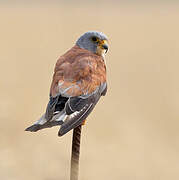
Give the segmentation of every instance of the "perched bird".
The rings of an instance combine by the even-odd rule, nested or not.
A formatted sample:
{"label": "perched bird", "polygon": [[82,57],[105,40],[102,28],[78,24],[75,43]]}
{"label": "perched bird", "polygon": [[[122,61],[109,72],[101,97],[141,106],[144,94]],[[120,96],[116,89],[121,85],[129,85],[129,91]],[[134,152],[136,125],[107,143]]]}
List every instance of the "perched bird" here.
{"label": "perched bird", "polygon": [[61,136],[65,134],[69,131],[84,123],[84,122],[87,117],[91,112],[100,98],[100,97],[105,95],[107,91],[106,75],[105,56],[108,50],[108,41],[106,35],[100,32],[94,31],[90,31],[85,33],[79,38],[74,46],[58,59],[55,67],[54,72],[53,79],[51,85],[49,102],[47,106],[45,114],[36,122],[31,126],[26,129],[26,131],[36,132],[41,129],[59,125],[61,125],[58,135]]}

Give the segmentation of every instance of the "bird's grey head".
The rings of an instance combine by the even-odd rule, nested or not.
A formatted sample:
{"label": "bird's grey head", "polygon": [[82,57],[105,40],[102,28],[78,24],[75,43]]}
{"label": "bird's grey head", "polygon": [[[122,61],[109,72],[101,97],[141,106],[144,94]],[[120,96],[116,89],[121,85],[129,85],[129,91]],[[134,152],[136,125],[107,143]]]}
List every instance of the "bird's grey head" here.
{"label": "bird's grey head", "polygon": [[94,53],[104,57],[105,54],[108,50],[108,39],[106,35],[101,32],[94,31],[90,31],[85,33],[77,40],[76,45],[80,47],[81,48],[88,50]]}

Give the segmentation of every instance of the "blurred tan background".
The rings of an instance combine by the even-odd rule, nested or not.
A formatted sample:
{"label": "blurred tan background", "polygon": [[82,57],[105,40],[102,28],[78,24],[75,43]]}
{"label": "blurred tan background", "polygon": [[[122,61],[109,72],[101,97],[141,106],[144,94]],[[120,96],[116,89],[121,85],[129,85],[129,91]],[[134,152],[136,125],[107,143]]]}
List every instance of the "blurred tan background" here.
{"label": "blurred tan background", "polygon": [[83,128],[80,165],[80,180],[87,180],[175,180],[179,180],[179,46],[179,3],[175,1],[136,1],[125,3],[121,1],[93,1],[86,3],[82,1],[60,1],[41,1],[37,3],[28,1],[11,3],[2,1],[0,5],[0,113],[0,180],[69,180],[71,145],[71,132],[62,138],[57,137],[58,127],[44,130],[37,133],[24,132],[24,129],[38,119],[45,110],[48,99],[49,89],[55,63],[59,56],[72,47],[78,37],[83,33],[89,30],[97,30],[106,33],[110,40],[110,50],[106,57],[108,72],[108,82],[109,86],[107,96],[102,99],[88,119],[87,123]]}

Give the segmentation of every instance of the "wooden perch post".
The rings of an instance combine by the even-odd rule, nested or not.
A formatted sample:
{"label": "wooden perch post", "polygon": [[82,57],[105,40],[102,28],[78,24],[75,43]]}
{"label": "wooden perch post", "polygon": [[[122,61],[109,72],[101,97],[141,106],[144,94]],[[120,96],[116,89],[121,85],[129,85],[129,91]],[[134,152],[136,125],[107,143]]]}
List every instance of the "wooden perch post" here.
{"label": "wooden perch post", "polygon": [[81,131],[82,125],[79,125],[79,126],[73,129],[72,147],[71,161],[71,165],[70,180],[78,180],[79,170],[79,163],[80,151],[80,147]]}

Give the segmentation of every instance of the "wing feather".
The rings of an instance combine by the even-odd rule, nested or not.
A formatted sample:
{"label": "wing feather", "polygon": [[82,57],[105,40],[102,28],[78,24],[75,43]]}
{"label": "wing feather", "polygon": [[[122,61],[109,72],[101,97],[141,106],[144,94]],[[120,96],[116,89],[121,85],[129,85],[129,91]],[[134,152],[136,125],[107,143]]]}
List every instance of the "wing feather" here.
{"label": "wing feather", "polygon": [[94,93],[91,97],[88,97],[86,102],[84,106],[79,110],[81,111],[76,111],[71,114],[63,124],[62,124],[58,134],[60,136],[62,136],[72,129],[73,129],[80,125],[87,117],[91,112],[95,106],[99,99],[101,95],[98,91],[95,95]]}

